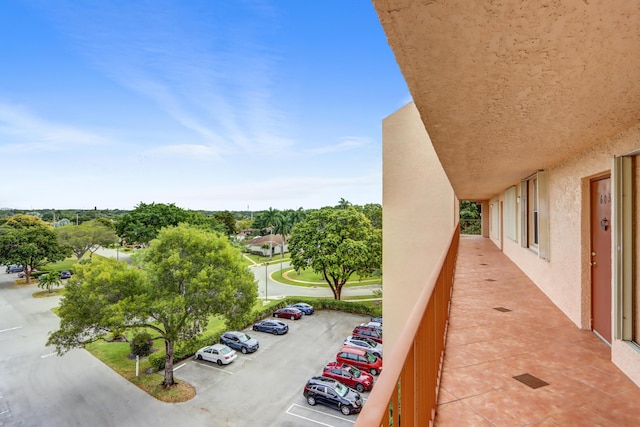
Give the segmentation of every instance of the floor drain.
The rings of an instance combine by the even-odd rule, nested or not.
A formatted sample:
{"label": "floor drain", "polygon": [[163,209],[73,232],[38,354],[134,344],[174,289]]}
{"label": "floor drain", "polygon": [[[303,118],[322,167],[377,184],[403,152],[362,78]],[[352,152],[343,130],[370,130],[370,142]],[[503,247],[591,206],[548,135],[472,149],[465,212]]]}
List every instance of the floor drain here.
{"label": "floor drain", "polygon": [[530,374],[527,373],[512,377],[522,383],[528,386],[533,389],[535,389],[549,385],[550,384]]}
{"label": "floor drain", "polygon": [[502,312],[510,312],[513,311],[509,309],[504,307],[494,307],[494,311],[495,310]]}
{"label": "floor drain", "polygon": [[484,263],[480,263],[480,265],[485,266],[489,264]]}
{"label": "floor drain", "polygon": [[485,279],[485,281],[492,282],[496,282],[496,279],[487,278],[489,279]]}

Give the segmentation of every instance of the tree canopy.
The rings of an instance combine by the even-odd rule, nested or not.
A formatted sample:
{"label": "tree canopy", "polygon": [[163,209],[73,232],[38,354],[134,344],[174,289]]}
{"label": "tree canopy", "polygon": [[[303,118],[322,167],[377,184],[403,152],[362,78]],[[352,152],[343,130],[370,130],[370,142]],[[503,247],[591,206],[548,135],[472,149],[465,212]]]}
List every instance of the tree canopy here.
{"label": "tree canopy", "polygon": [[146,245],[157,236],[159,231],[164,227],[176,226],[181,223],[185,223],[199,226],[200,228],[224,232],[224,227],[213,217],[207,217],[200,213],[192,211],[185,210],[172,204],[151,203],[151,204],[140,203],[134,210],[116,219],[115,227],[117,235],[129,243],[138,243]]}
{"label": "tree canopy", "polygon": [[14,264],[23,266],[26,277],[26,283],[30,283],[31,274],[34,270],[51,262],[56,262],[62,260],[71,253],[69,246],[59,244],[57,236],[51,227],[38,218],[27,215],[18,215],[9,218],[0,229],[0,264]]}
{"label": "tree canopy", "polygon": [[225,211],[221,212],[216,212],[214,215],[217,221],[223,225],[225,229],[228,236],[235,235],[236,233],[236,220],[234,215],[229,211]]}
{"label": "tree canopy", "polygon": [[91,256],[100,246],[107,246],[117,241],[117,237],[112,226],[107,225],[102,221],[96,220],[85,222],[79,225],[70,225],[59,227],[55,229],[61,243],[68,245],[72,248],[72,252],[79,261],[88,250]]}
{"label": "tree canopy", "polygon": [[224,314],[230,327],[238,327],[245,323],[257,296],[253,274],[241,264],[239,254],[224,236],[185,225],[162,229],[145,252],[142,269],[111,259],[95,259],[90,263],[79,266],[73,278],[69,280],[59,309],[60,329],[50,334],[47,345],[54,345],[60,355],[72,348],[103,338],[106,333],[134,328],[146,328],[154,333],[153,339],[164,340],[166,352],[164,386],[174,385],[173,370],[174,347],[181,338],[199,333],[194,327],[205,328],[211,316]]}
{"label": "tree canopy", "polygon": [[335,299],[340,299],[342,288],[354,272],[363,275],[369,274],[381,267],[382,255],[382,237],[381,230],[374,228],[364,214],[351,206],[336,208],[326,207],[308,214],[305,220],[294,226],[289,241],[289,247],[292,265],[297,271],[307,268],[312,268],[314,272],[322,274],[332,290]]}

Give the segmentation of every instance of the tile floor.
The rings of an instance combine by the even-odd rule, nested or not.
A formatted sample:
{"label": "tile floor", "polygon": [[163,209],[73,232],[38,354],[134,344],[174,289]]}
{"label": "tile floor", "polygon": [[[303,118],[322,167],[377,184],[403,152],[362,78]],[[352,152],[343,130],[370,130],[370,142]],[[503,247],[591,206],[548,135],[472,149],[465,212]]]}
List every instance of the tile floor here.
{"label": "tile floor", "polygon": [[[640,389],[611,363],[609,348],[591,332],[578,329],[495,245],[486,238],[463,236],[460,244],[435,426],[640,426]],[[550,385],[534,389],[512,378],[525,373],[535,376]],[[499,311],[494,308],[503,308],[511,311]]]}

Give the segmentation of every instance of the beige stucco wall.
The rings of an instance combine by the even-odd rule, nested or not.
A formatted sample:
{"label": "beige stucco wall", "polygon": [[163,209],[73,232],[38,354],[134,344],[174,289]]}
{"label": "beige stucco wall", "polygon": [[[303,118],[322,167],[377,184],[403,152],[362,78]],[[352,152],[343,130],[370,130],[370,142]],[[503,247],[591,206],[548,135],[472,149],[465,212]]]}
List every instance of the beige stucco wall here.
{"label": "beige stucco wall", "polygon": [[383,305],[385,352],[389,355],[414,305],[437,261],[446,249],[454,228],[457,223],[458,209],[457,200],[436,155],[414,104],[410,103],[383,120],[383,270],[384,274]]}
{"label": "beige stucco wall", "polygon": [[[521,247],[519,242],[505,239],[503,243],[503,250],[578,327],[590,330],[590,276],[589,199],[589,179],[610,172],[613,156],[627,154],[640,148],[640,125],[626,132],[600,144],[568,162],[548,170],[550,218],[550,260],[539,259],[536,253],[526,248]],[[620,346],[629,346],[624,343],[618,342],[613,345],[612,357],[615,363],[640,385],[640,354],[625,347],[622,351]],[[635,265],[640,265],[637,253]]]}

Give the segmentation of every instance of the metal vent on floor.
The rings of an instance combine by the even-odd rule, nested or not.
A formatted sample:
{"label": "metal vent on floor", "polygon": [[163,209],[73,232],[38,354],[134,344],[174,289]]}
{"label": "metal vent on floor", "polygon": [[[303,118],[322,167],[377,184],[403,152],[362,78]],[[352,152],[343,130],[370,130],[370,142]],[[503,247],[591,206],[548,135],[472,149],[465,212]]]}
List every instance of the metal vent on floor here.
{"label": "metal vent on floor", "polygon": [[488,265],[489,264],[483,263],[478,264],[484,266]]}
{"label": "metal vent on floor", "polygon": [[509,309],[504,307],[494,307],[494,311],[495,310],[502,312],[510,312],[513,311]]}
{"label": "metal vent on floor", "polygon": [[486,280],[485,278],[485,281],[492,282],[496,282],[496,279],[487,278]]}
{"label": "metal vent on floor", "polygon": [[532,375],[527,373],[512,377],[522,383],[528,386],[533,389],[535,389],[549,385],[550,384]]}

